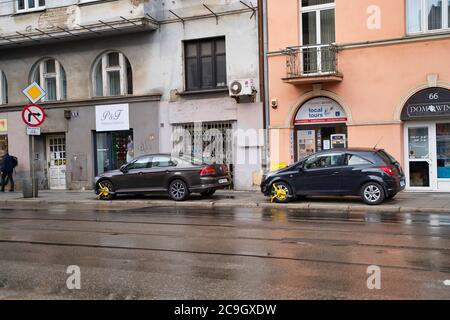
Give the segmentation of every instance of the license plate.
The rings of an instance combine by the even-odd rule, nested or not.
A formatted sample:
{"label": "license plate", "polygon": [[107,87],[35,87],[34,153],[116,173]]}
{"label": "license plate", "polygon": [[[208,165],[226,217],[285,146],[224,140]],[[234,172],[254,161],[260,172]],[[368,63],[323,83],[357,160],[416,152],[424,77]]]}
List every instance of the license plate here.
{"label": "license plate", "polygon": [[220,179],[218,182],[221,184],[226,183],[228,183],[228,179]]}

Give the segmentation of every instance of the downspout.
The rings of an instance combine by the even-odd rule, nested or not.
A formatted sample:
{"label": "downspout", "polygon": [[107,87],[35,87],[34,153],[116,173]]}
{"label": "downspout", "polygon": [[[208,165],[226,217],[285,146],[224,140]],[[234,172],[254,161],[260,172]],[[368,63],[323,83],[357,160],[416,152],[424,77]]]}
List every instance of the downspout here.
{"label": "downspout", "polygon": [[262,152],[262,166],[263,172],[269,171],[269,157],[270,153],[269,144],[269,132],[270,122],[269,101],[268,78],[268,63],[267,59],[268,47],[268,39],[267,16],[267,0],[258,0],[258,29],[259,51],[260,75],[260,98],[263,103],[263,118],[264,140],[264,146]]}

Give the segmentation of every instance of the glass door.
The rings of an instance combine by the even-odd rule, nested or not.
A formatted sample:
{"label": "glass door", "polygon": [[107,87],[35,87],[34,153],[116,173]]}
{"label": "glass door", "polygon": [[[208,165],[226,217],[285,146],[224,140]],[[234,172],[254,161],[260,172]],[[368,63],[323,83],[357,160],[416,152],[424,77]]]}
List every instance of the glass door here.
{"label": "glass door", "polygon": [[335,15],[334,0],[302,0],[302,33],[302,60],[303,74],[317,74],[333,72],[335,68],[335,57],[333,49],[330,45],[335,42]]}
{"label": "glass door", "polygon": [[407,186],[409,190],[421,190],[423,191],[436,189],[437,183],[434,167],[435,150],[434,146],[435,142],[435,125],[429,124],[414,124],[405,127],[406,166]]}

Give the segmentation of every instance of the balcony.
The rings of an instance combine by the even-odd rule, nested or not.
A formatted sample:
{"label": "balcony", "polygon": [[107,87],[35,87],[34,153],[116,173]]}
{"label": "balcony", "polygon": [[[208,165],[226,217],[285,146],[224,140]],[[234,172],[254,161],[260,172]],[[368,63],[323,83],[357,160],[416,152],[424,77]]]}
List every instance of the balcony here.
{"label": "balcony", "polygon": [[285,50],[287,70],[287,76],[282,79],[285,83],[290,83],[295,85],[304,84],[324,83],[329,82],[338,82],[343,80],[343,76],[341,72],[338,71],[338,49],[336,45],[329,44],[325,45],[303,46],[289,47]]}

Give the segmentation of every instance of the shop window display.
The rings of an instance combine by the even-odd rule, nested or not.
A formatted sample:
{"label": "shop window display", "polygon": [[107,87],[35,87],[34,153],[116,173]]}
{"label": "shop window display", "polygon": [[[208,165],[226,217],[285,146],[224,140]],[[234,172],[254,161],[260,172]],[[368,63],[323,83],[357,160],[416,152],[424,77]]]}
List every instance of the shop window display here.
{"label": "shop window display", "polygon": [[436,135],[437,157],[437,168],[438,178],[443,179],[450,179],[450,123],[445,123],[441,124],[436,124]]}
{"label": "shop window display", "polygon": [[124,164],[129,162],[134,159],[134,152],[133,131],[118,131],[116,132],[107,132],[95,133],[96,163],[96,173],[97,175],[107,171],[119,169]]}

